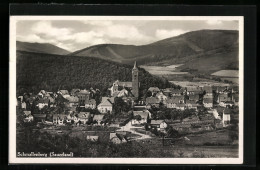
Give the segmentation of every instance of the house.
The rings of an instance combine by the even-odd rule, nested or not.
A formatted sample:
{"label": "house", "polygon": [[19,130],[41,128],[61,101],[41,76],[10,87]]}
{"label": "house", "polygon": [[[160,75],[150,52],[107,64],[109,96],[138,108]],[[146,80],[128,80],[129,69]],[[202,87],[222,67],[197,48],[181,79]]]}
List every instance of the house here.
{"label": "house", "polygon": [[56,93],[63,95],[62,96],[66,95],[70,95],[69,94],[68,90],[60,90]]}
{"label": "house", "polygon": [[106,97],[102,97],[102,101],[101,102],[98,106],[97,108],[100,113],[111,113],[113,109],[114,98],[112,97],[110,98]]}
{"label": "house", "polygon": [[44,90],[42,90],[38,93],[38,97],[39,96],[42,98],[48,93]]}
{"label": "house", "polygon": [[86,124],[88,121],[90,117],[90,113],[88,112],[82,112],[78,113],[78,118],[81,122],[82,124]]}
{"label": "house", "polygon": [[32,122],[34,119],[35,118],[31,115],[29,115],[24,118],[24,122]]}
{"label": "house", "polygon": [[26,104],[27,103],[23,102],[22,101],[21,106],[22,109],[26,109]]}
{"label": "house", "polygon": [[193,95],[189,95],[189,100],[192,101],[198,102],[200,99],[200,98],[199,94],[191,94]]}
{"label": "house", "polygon": [[151,113],[147,110],[143,110],[145,111],[133,111],[133,118],[131,122],[132,125],[138,124],[142,124],[147,123],[147,121],[151,115]]}
{"label": "house", "polygon": [[186,107],[188,109],[193,109],[197,110],[198,104],[197,105],[196,101],[192,100],[186,100],[185,108]]}
{"label": "house", "polygon": [[204,91],[206,96],[213,96],[213,90],[211,86],[204,86],[203,88],[203,92]]}
{"label": "house", "polygon": [[78,94],[79,91],[80,93],[80,89],[73,89],[70,91],[70,95],[75,96],[79,95]]}
{"label": "house", "polygon": [[45,99],[43,98],[38,100],[36,105],[40,110],[46,106],[48,107],[49,105],[49,99]]}
{"label": "house", "polygon": [[46,119],[46,114],[33,114],[34,120],[38,122],[44,122]]}
{"label": "house", "polygon": [[53,117],[53,123],[59,125],[63,125],[67,119],[67,115],[65,114],[54,114]]}
{"label": "house", "polygon": [[186,86],[186,91],[187,95],[192,95],[201,94],[203,91],[201,87],[188,86],[187,88]]}
{"label": "house", "polygon": [[164,92],[160,92],[156,94],[157,99],[158,97],[159,102],[164,103],[162,104],[166,104],[167,98],[167,96],[162,93]]}
{"label": "house", "polygon": [[24,115],[25,115],[24,122],[32,122],[34,117],[31,115],[31,111],[23,111]]}
{"label": "house", "polygon": [[127,141],[126,135],[125,137],[124,135],[113,132],[114,133],[110,133],[110,142],[111,142],[115,144],[119,144],[124,143],[128,142]]}
{"label": "house", "polygon": [[212,108],[213,106],[213,99],[209,98],[205,98],[204,97],[203,102],[204,107],[208,108]]}
{"label": "house", "polygon": [[159,130],[160,131],[165,131],[166,126],[167,128],[167,123],[163,120],[151,120],[150,127],[150,128]]}
{"label": "house", "polygon": [[209,112],[207,113],[211,113],[214,117],[216,119],[221,119],[221,117],[220,117],[218,112],[217,109],[211,109],[207,111]]}
{"label": "house", "polygon": [[146,99],[146,106],[150,106],[159,107],[159,99],[156,97],[149,97],[147,98]]}
{"label": "house", "polygon": [[223,111],[222,121],[223,125],[223,127],[225,127],[229,125],[230,123],[231,118],[230,117],[231,110],[227,108],[226,107]]}
{"label": "house", "polygon": [[169,108],[176,108],[176,104],[179,104],[184,103],[184,96],[174,96],[172,97],[167,99],[166,107]]}
{"label": "house", "polygon": [[100,125],[101,125],[102,120],[103,122],[104,116],[105,115],[94,115],[93,120],[93,121],[97,121],[97,124]]}
{"label": "house", "polygon": [[151,87],[147,90],[153,93],[152,94],[152,95],[156,94],[161,91],[160,90],[158,87]]}
{"label": "house", "polygon": [[229,101],[231,101],[231,97],[228,97],[230,96],[226,93],[222,93],[218,95],[217,102],[219,103]]}
{"label": "house", "polygon": [[132,82],[121,82],[118,80],[116,80],[113,84],[111,88],[109,88],[111,96],[115,96],[114,93],[116,93],[124,88],[132,88]]}
{"label": "house", "polygon": [[185,104],[183,103],[177,103],[175,107],[176,107],[177,110],[185,110]]}
{"label": "house", "polygon": [[67,99],[69,103],[69,107],[77,107],[79,104],[79,98],[76,96],[69,96],[65,98]]}
{"label": "house", "polygon": [[163,94],[167,96],[168,97],[170,97],[172,94],[172,90],[174,89],[170,88],[167,88],[163,90]]}
{"label": "house", "polygon": [[84,105],[85,101],[90,99],[91,98],[91,94],[89,90],[83,89],[85,90],[80,90],[77,95],[78,95],[79,100],[79,104],[82,105]]}
{"label": "house", "polygon": [[184,89],[172,89],[171,92],[172,96],[182,96],[184,92]]}
{"label": "house", "polygon": [[217,87],[216,88],[216,93],[221,94],[228,94],[229,92],[226,86],[219,86]]}
{"label": "house", "polygon": [[86,100],[85,103],[85,108],[95,109],[96,107],[96,103],[95,99],[89,99],[91,100]]}

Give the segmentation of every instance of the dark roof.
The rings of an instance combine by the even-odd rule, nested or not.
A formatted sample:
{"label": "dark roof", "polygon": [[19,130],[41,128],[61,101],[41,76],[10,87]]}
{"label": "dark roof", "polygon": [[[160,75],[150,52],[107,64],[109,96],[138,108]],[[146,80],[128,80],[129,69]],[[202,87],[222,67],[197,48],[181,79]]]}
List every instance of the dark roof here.
{"label": "dark roof", "polygon": [[79,114],[78,112],[78,117],[81,118],[85,118],[85,119],[89,118],[90,114],[90,112],[80,112]]}
{"label": "dark roof", "polygon": [[179,103],[179,101],[184,100],[184,96],[175,96],[171,97],[167,99],[167,103]]}
{"label": "dark roof", "polygon": [[143,110],[145,111],[133,111],[133,115],[135,116],[139,115],[142,117],[140,118],[146,119],[148,116],[150,112],[147,110]]}
{"label": "dark roof", "polygon": [[39,98],[38,103],[49,103],[49,99],[43,98],[41,99],[40,100]]}
{"label": "dark roof", "polygon": [[99,121],[103,120],[104,115],[94,115],[93,120],[99,120]]}
{"label": "dark roof", "polygon": [[162,123],[166,121],[162,120],[151,120],[151,123],[149,124],[153,125],[157,125]]}
{"label": "dark roof", "polygon": [[186,104],[195,104],[197,103],[193,100],[186,100]]}
{"label": "dark roof", "polygon": [[33,114],[34,117],[39,118],[45,118],[46,116],[46,114]]}

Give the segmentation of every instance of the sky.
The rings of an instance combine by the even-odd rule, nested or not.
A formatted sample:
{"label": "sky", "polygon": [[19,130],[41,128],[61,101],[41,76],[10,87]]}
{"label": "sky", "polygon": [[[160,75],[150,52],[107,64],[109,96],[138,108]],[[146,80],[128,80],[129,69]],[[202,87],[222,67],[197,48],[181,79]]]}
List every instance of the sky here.
{"label": "sky", "polygon": [[237,30],[238,30],[238,21],[214,20],[102,20],[31,20],[19,20],[16,24],[16,40],[26,42],[49,43],[72,52],[78,50],[94,45],[101,44],[114,44],[137,45],[143,45],[155,42],[163,39],[180,35],[187,32],[205,29]]}

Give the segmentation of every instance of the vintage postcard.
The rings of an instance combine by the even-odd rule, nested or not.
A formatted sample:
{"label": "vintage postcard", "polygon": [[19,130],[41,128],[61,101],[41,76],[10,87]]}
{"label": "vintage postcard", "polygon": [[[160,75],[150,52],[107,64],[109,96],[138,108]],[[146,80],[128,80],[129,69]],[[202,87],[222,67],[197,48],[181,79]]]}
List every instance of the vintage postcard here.
{"label": "vintage postcard", "polygon": [[47,164],[57,163],[68,164],[243,164],[243,66],[244,62],[243,49],[244,40],[243,35],[244,21],[242,16],[117,16],[10,16],[10,52],[9,63],[10,67],[9,98],[9,163],[30,164],[36,163]]}

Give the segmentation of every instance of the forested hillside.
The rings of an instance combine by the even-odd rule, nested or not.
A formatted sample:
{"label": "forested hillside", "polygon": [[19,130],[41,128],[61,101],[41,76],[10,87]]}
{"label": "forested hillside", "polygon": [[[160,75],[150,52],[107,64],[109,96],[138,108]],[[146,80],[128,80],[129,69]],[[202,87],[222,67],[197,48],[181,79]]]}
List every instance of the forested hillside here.
{"label": "forested hillside", "polygon": [[[81,57],[57,55],[38,53],[34,53],[21,51],[17,51],[17,94],[20,94],[26,91],[35,93],[42,89],[50,91],[55,91],[59,89],[68,89],[77,88],[86,89],[91,87],[106,91],[108,87],[112,85],[115,80],[126,81],[131,81],[132,77],[132,69],[133,65],[120,64],[110,61],[95,58],[87,57]],[[174,86],[165,79],[153,76],[144,70],[140,68],[140,76],[141,90],[146,89],[152,86],[156,86],[160,88],[172,87]]]}

